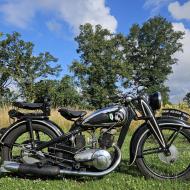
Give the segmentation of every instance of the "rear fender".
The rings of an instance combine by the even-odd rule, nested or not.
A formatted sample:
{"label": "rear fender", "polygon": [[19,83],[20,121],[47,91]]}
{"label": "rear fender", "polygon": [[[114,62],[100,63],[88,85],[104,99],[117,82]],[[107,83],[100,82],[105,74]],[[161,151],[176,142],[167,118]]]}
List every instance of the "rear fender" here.
{"label": "rear fender", "polygon": [[[130,144],[130,158],[129,165],[135,164],[134,163],[137,157],[137,152],[139,144],[141,140],[144,136],[145,135],[149,132],[149,127],[147,123],[143,123],[135,132],[132,137]],[[157,121],[159,126],[170,125],[176,126],[179,127],[183,127],[185,129],[189,129],[190,131],[190,124],[182,120],[176,118],[170,117],[160,117],[156,118]]]}
{"label": "rear fender", "polygon": [[[64,134],[63,130],[56,124],[53,122],[49,120],[32,120],[32,123],[38,124],[48,128],[52,130],[57,136],[62,136],[60,135]],[[0,138],[0,142],[2,145],[4,140],[10,132],[17,128],[27,124],[27,121],[25,120],[18,120],[18,121],[10,125],[5,131]]]}

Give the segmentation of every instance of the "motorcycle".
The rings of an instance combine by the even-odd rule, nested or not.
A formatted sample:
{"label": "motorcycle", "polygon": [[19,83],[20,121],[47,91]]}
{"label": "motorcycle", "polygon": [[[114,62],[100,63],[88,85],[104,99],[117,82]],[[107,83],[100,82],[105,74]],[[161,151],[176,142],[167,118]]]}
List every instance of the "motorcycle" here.
{"label": "motorcycle", "polygon": [[[70,130],[66,133],[55,123],[49,119],[50,111],[50,102],[48,98],[45,98],[42,103],[33,103],[17,102],[13,103],[14,107],[31,110],[35,110],[30,113],[25,113],[21,112],[17,109],[10,110],[8,115],[12,118],[17,120],[8,128],[3,133],[0,138],[2,163],[0,173],[13,173],[29,175],[62,176],[66,175],[83,176],[91,176],[98,177],[106,175],[115,170],[121,161],[121,149],[125,139],[132,120],[144,120],[144,123],[139,126],[133,135],[130,144],[130,155],[129,166],[135,163],[144,176],[159,179],[188,179],[190,176],[190,151],[189,147],[190,143],[190,124],[184,118],[189,116],[188,114],[184,116],[181,111],[177,111],[180,116],[179,118],[172,112],[167,111],[160,117],[155,117],[155,111],[161,109],[161,94],[158,92],[148,96],[124,94],[115,96],[115,103],[104,108],[97,110],[86,117],[87,111],[75,111],[64,108],[60,108],[58,111],[65,119],[73,121]],[[40,110],[43,112],[36,112]]]}

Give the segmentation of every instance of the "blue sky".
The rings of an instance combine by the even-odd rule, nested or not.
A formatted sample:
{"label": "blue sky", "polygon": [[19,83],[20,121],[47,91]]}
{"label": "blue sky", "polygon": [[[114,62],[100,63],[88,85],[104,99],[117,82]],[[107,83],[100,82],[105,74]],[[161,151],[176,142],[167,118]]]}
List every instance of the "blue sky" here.
{"label": "blue sky", "polygon": [[173,102],[179,102],[182,98],[190,89],[190,58],[189,54],[190,48],[190,0],[137,0],[133,1],[125,0],[31,0],[0,0],[0,31],[4,33],[9,33],[15,31],[21,33],[23,39],[27,41],[32,41],[35,45],[35,53],[38,54],[40,52],[48,51],[56,57],[58,58],[63,70],[59,77],[69,73],[68,67],[74,59],[78,59],[76,52],[77,45],[74,41],[74,37],[78,34],[78,26],[87,22],[89,22],[94,25],[99,24],[113,32],[120,32],[127,34],[132,24],[137,23],[141,24],[154,15],[162,15],[172,22],[175,30],[180,30],[185,32],[185,38],[181,41],[184,45],[184,53],[177,53],[173,56],[179,59],[179,64],[173,67],[174,73],[170,76],[167,82],[171,90],[170,97]]}

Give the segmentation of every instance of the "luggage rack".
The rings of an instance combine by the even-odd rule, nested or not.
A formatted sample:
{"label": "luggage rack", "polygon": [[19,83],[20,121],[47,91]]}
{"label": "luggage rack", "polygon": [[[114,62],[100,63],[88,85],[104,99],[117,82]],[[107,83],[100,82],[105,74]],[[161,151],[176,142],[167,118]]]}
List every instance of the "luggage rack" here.
{"label": "luggage rack", "polygon": [[[10,118],[15,119],[15,118],[18,119],[47,119],[50,114],[50,99],[46,97],[45,97],[42,102],[38,103],[38,102],[33,103],[23,102],[13,102],[12,104],[14,108],[15,109],[11,109],[8,113]],[[19,109],[23,109],[33,111],[31,112],[23,112],[19,111]]]}
{"label": "luggage rack", "polygon": [[42,112],[36,112],[24,113],[19,111],[15,109],[11,109],[8,113],[9,117],[12,119],[20,119],[18,120],[23,119],[25,119],[29,118],[34,119],[46,119],[49,117]]}
{"label": "luggage rack", "polygon": [[163,109],[161,115],[167,117],[172,117],[180,119],[187,122],[188,121],[190,121],[190,115],[188,113],[181,111],[177,109]]}

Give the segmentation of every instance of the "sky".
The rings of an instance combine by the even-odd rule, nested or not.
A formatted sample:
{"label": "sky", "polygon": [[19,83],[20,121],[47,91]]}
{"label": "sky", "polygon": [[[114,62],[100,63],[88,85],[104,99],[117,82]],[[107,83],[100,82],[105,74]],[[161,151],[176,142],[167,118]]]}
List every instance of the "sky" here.
{"label": "sky", "polygon": [[99,24],[113,32],[120,32],[127,35],[132,24],[136,23],[141,24],[151,17],[158,15],[166,17],[173,25],[174,30],[186,32],[184,38],[181,42],[183,43],[183,52],[178,52],[172,56],[179,60],[177,65],[173,65],[173,73],[168,77],[168,81],[166,83],[170,88],[170,100],[174,103],[178,103],[182,100],[186,93],[190,91],[190,0],[130,0],[0,0],[0,31],[4,33],[10,33],[17,30],[25,41],[32,41],[35,45],[35,54],[46,51],[48,51],[57,58],[59,59],[58,63],[61,64],[62,68],[63,69],[58,78],[60,78],[66,74],[70,74],[69,70],[69,66],[74,59],[79,59],[77,52],[76,54],[77,45],[73,38],[79,33],[79,25],[87,22],[93,25]]}

